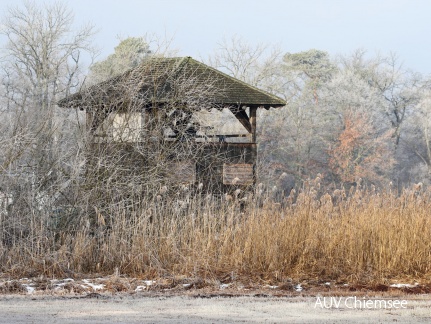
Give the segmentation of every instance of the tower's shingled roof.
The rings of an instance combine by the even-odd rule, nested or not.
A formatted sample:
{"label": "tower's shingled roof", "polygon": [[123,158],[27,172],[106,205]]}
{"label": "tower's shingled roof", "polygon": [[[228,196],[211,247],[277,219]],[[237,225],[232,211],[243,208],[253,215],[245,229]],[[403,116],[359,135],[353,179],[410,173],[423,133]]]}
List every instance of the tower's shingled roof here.
{"label": "tower's shingled roof", "polygon": [[119,103],[124,101],[124,98],[134,92],[144,94],[149,102],[161,104],[178,99],[178,90],[175,84],[179,84],[183,88],[192,88],[211,84],[212,89],[210,101],[219,106],[258,106],[267,108],[272,107],[281,107],[287,105],[283,99],[241,81],[189,57],[181,58],[150,58],[137,67],[111,79],[82,90],[59,101],[58,106],[63,107],[78,107],[85,109],[102,105],[108,100],[112,104],[113,100]]}

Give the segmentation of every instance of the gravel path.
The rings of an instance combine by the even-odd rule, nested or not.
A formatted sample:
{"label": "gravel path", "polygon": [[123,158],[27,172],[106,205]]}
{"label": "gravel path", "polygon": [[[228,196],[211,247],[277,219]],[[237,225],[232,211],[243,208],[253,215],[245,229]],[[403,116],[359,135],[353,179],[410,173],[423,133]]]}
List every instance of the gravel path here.
{"label": "gravel path", "polygon": [[[320,306],[323,302],[323,297],[319,303],[317,297],[214,297],[208,298],[184,296],[164,297],[143,297],[138,294],[128,295],[107,296],[96,294],[91,294],[86,297],[68,297],[17,295],[6,295],[0,296],[0,323],[157,323],[347,323],[395,323],[431,323],[431,296],[427,295],[414,296],[414,299],[406,299],[406,308],[400,309],[376,308],[368,310],[353,308],[343,300],[339,306],[325,309]],[[330,301],[327,296],[326,303]]]}

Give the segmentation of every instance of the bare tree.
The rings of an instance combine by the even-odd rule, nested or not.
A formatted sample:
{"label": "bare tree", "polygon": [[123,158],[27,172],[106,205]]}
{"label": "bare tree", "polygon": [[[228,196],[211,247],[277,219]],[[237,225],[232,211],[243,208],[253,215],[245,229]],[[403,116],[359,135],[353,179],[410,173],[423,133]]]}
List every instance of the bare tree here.
{"label": "bare tree", "polygon": [[421,98],[412,113],[407,116],[406,121],[405,133],[401,140],[402,142],[403,154],[409,157],[409,162],[405,164],[408,168],[409,179],[406,180],[410,182],[414,181],[421,182],[426,181],[429,183],[431,179],[431,97],[431,93],[429,87],[423,86],[420,92]]}
{"label": "bare tree", "polygon": [[400,144],[400,139],[402,135],[402,130],[403,124],[409,112],[416,104],[419,98],[419,90],[421,83],[421,75],[404,68],[396,54],[392,53],[387,56],[378,55],[367,60],[366,50],[358,50],[349,57],[339,59],[344,67],[353,71],[373,88],[377,90],[381,96],[385,101],[380,110],[390,122],[393,129],[395,148]]}
{"label": "bare tree", "polygon": [[251,45],[239,36],[235,36],[230,39],[225,38],[219,43],[215,53],[208,58],[208,64],[240,80],[276,95],[285,96],[290,80],[282,73],[281,68],[282,52],[279,47],[263,44]]}
{"label": "bare tree", "polygon": [[85,72],[83,62],[86,58],[90,60],[92,53],[91,39],[94,29],[90,26],[85,26],[77,31],[73,32],[73,14],[62,4],[38,6],[33,2],[25,2],[23,6],[12,8],[6,13],[2,21],[3,25],[1,32],[6,36],[7,42],[2,49],[3,53],[3,60],[1,65],[2,81],[0,93],[2,106],[2,132],[0,136],[0,146],[3,153],[0,167],[1,189],[11,196],[12,204],[10,211],[11,228],[4,230],[13,237],[12,233],[25,233],[23,226],[32,222],[44,223],[48,221],[48,215],[52,213],[57,201],[64,199],[70,183],[78,148],[72,120],[62,112],[56,109],[57,100],[80,87]]}
{"label": "bare tree", "polygon": [[287,109],[272,112],[264,121],[266,126],[262,134],[263,140],[260,148],[265,158],[266,163],[277,162],[279,166],[284,165],[284,171],[294,175],[299,182],[308,178],[324,172],[327,165],[327,156],[326,152],[327,146],[325,139],[328,135],[329,125],[334,115],[323,106],[318,98],[324,98],[325,94],[324,90],[325,86],[331,79],[336,70],[327,53],[315,50],[292,54],[288,53],[284,55],[281,70],[291,81],[290,86],[284,96],[291,98]]}
{"label": "bare tree", "polygon": [[6,60],[11,70],[19,77],[20,86],[26,88],[42,110],[53,106],[58,95],[66,95],[79,85],[80,77],[84,71],[80,67],[83,53],[91,50],[90,36],[94,33],[92,26],[85,26],[77,32],[72,32],[73,15],[64,4],[57,3],[50,6],[38,7],[34,2],[25,2],[23,7],[11,8],[3,20],[2,32],[7,38],[8,42],[5,48]]}

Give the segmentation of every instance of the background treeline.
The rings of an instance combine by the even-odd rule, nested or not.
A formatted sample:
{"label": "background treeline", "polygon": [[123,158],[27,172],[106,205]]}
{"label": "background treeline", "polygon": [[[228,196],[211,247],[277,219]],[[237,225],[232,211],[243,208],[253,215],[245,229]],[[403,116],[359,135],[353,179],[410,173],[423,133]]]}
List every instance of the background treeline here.
{"label": "background treeline", "polygon": [[392,182],[396,187],[401,188],[417,182],[429,183],[430,168],[429,131],[430,123],[429,108],[430,86],[429,79],[404,67],[396,54],[383,55],[370,53],[360,49],[348,55],[332,56],[325,52],[313,49],[299,53],[286,53],[276,47],[246,44],[239,38],[223,42],[221,47],[208,61],[213,65],[236,77],[284,98],[289,102],[285,109],[262,112],[259,127],[259,151],[262,163],[275,174],[285,172],[293,176],[300,187],[305,179],[323,176],[325,186],[337,187],[354,185],[360,179],[370,185],[381,187]]}

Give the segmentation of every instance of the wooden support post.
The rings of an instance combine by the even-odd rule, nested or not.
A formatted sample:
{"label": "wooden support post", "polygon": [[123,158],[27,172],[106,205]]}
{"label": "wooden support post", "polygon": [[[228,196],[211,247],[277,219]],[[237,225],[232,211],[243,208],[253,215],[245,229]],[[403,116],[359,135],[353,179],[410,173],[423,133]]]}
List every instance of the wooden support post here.
{"label": "wooden support post", "polygon": [[86,112],[86,134],[91,138],[94,134],[94,125],[93,127],[94,119],[94,114],[87,111]]}
{"label": "wooden support post", "polygon": [[109,115],[113,110],[112,108],[109,109],[105,108],[103,105],[99,107],[94,107],[90,111],[86,110],[86,131],[87,135],[90,139],[95,136],[96,133],[98,129],[103,123]]}
{"label": "wooden support post", "polygon": [[250,106],[250,118],[249,116],[251,127],[251,141],[252,143],[256,143],[256,122],[257,108],[256,106],[252,106],[251,108]]}
{"label": "wooden support post", "polygon": [[148,135],[149,113],[149,109],[144,107],[142,108],[141,109],[141,122],[140,137],[140,141],[143,142],[144,142]]}

